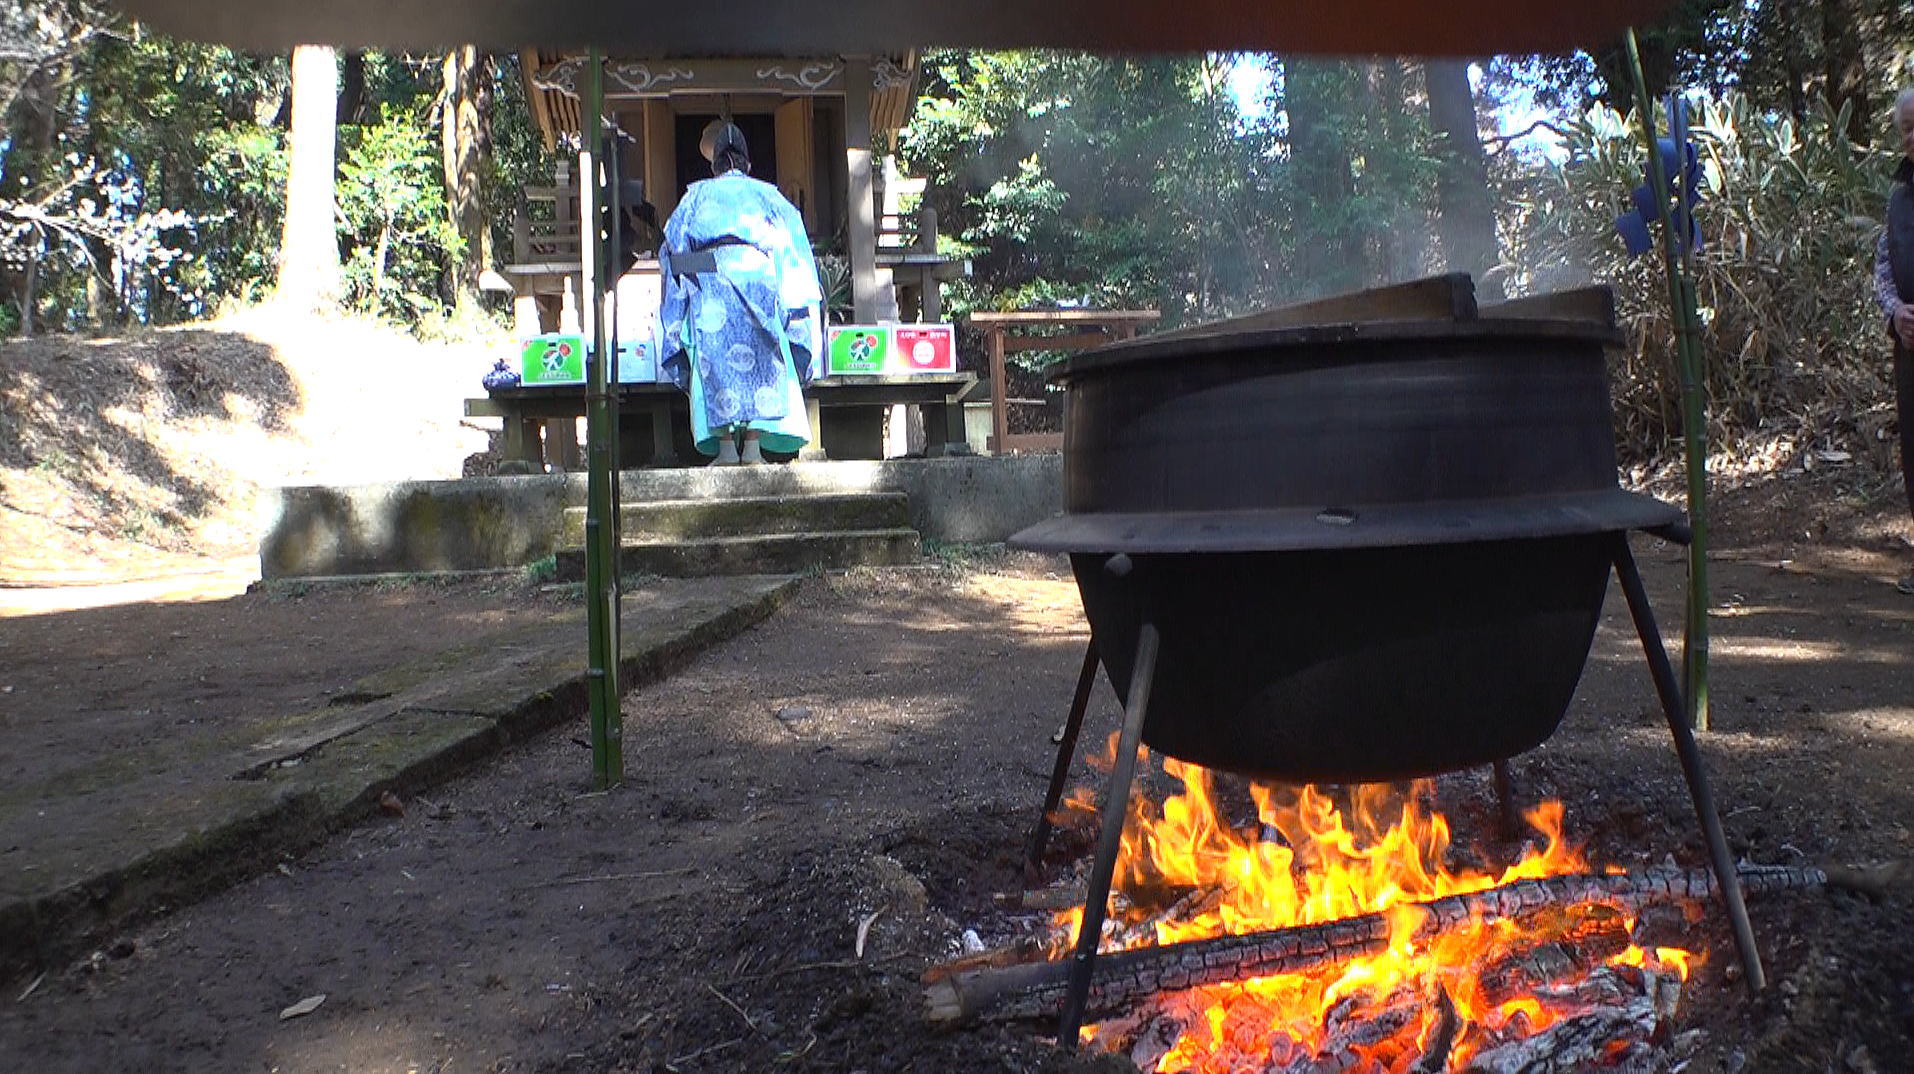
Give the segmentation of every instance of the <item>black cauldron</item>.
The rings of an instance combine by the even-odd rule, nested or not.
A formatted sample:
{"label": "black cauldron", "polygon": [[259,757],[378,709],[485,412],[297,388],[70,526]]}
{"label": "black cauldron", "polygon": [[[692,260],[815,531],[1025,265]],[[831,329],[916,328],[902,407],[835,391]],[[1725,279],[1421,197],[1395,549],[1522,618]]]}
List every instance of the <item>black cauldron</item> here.
{"label": "black cauldron", "polygon": [[1677,508],[1618,488],[1604,350],[1618,340],[1612,324],[1493,316],[1480,317],[1312,326],[1132,341],[1068,360],[1052,378],[1066,385],[1065,514],[1017,533],[1015,546],[1070,554],[1099,655],[1120,695],[1127,699],[1141,623],[1155,622],[1162,642],[1141,737],[1152,749],[1208,767],[1284,781],[1363,782],[1417,777],[1502,759],[1540,744],[1557,728],[1588,657],[1615,545],[1626,530],[1678,523]]}

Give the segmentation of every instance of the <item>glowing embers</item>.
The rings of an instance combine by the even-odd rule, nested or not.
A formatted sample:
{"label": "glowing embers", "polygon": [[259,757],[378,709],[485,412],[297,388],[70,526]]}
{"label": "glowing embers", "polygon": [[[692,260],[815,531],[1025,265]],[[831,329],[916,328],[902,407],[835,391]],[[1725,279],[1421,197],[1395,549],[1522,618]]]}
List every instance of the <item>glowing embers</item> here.
{"label": "glowing embers", "polygon": [[[1634,941],[1636,899],[1618,872],[1608,884],[1562,836],[1562,806],[1547,802],[1527,815],[1542,844],[1502,871],[1451,869],[1449,824],[1426,806],[1432,785],[1251,788],[1258,826],[1232,827],[1207,771],[1166,758],[1165,766],[1185,787],[1159,807],[1133,796],[1116,869],[1117,887],[1101,950],[1165,949],[1213,937],[1271,937],[1241,962],[1251,975],[1216,983],[1242,951],[1225,945],[1189,949],[1212,981],[1193,988],[1139,988],[1104,1006],[1081,1034],[1088,1047],[1126,1053],[1144,1070],[1206,1074],[1483,1071],[1599,1068],[1636,1059],[1672,1018],[1690,958],[1683,950],[1641,948]],[[1256,977],[1257,959],[1277,949],[1306,953],[1316,966]],[[1074,942],[1079,909],[1057,915],[1049,938],[1055,957],[1064,957]],[[1172,971],[1159,967],[1133,971],[1132,980],[1176,981]]]}

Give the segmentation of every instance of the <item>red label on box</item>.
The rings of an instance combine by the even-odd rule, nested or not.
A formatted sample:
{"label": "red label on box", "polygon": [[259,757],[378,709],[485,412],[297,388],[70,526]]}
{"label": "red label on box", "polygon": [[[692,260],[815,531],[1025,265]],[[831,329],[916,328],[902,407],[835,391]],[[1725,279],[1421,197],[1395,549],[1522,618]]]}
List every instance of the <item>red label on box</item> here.
{"label": "red label on box", "polygon": [[893,326],[893,362],[899,362],[908,372],[956,372],[954,326],[945,324],[915,326],[899,325]]}

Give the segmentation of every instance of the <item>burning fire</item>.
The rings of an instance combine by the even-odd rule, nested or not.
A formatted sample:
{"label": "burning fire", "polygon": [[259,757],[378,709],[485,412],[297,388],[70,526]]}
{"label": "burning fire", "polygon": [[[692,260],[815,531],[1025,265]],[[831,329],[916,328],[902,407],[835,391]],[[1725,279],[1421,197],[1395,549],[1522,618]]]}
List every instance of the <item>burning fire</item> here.
{"label": "burning fire", "polygon": [[[1346,1050],[1349,1071],[1411,1074],[1437,1034],[1449,1032],[1448,1069],[1462,1070],[1484,1046],[1540,1032],[1565,1015],[1526,991],[1511,996],[1495,969],[1505,957],[1595,925],[1619,940],[1593,965],[1632,966],[1686,979],[1690,955],[1678,949],[1643,950],[1626,937],[1635,922],[1606,907],[1541,916],[1544,920],[1482,922],[1426,940],[1416,935],[1426,913],[1413,903],[1554,875],[1590,871],[1579,850],[1563,839],[1561,803],[1547,801],[1526,815],[1546,844],[1497,874],[1448,868],[1451,835],[1446,818],[1426,808],[1433,784],[1357,786],[1330,792],[1314,787],[1250,787],[1261,828],[1241,832],[1229,825],[1207,770],[1165,758],[1165,769],[1184,782],[1184,791],[1156,806],[1134,795],[1116,868],[1116,901],[1102,939],[1105,951],[1321,923],[1379,912],[1389,913],[1390,939],[1387,950],[1318,971],[1267,977],[1175,994],[1155,1009],[1179,1030],[1153,1070],[1213,1074],[1284,1069],[1330,1044]],[[1089,1025],[1082,1032],[1091,1044],[1129,1049],[1138,1027]],[[1073,946],[1082,911],[1074,908],[1054,921],[1057,955]],[[1363,1031],[1330,1038],[1356,1017],[1367,1020]],[[1081,792],[1067,806],[1087,808]]]}

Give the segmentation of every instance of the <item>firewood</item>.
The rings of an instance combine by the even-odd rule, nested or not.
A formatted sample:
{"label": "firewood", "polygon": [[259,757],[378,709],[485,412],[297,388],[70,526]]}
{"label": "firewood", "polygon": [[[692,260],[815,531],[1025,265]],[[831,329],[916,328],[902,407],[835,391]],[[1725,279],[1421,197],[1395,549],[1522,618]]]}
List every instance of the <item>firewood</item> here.
{"label": "firewood", "polygon": [[1859,867],[1827,866],[1823,869],[1830,887],[1857,892],[1879,900],[1909,886],[1914,880],[1914,863],[1899,861]]}
{"label": "firewood", "polygon": [[[1098,956],[1084,1013],[1091,1021],[1115,1014],[1154,994],[1302,971],[1349,961],[1385,949],[1389,940],[1389,911],[1312,925],[1113,952]],[[1415,936],[1424,939],[1480,921],[1515,918],[1546,907],[1588,904],[1630,909],[1661,902],[1708,899],[1715,889],[1712,875],[1705,869],[1660,868],[1621,874],[1579,874],[1526,880],[1473,893],[1449,896],[1417,904],[1425,916]],[[1047,1020],[1057,1017],[1068,987],[1069,961],[1046,961],[1012,966],[927,975],[927,1017],[936,1024],[953,1024],[981,1017],[997,1020]],[[1739,880],[1748,895],[1824,886],[1828,882],[1822,870],[1806,867],[1742,866]]]}
{"label": "firewood", "polygon": [[1660,1024],[1653,999],[1645,994],[1619,1006],[1600,1007],[1563,1020],[1531,1036],[1477,1052],[1465,1069],[1463,1074],[1569,1074],[1599,1067],[1605,1069],[1618,1060],[1627,1060],[1629,1053],[1646,1045]]}
{"label": "firewood", "polygon": [[1410,1069],[1409,1074],[1444,1074],[1449,1068],[1448,1060],[1463,1026],[1459,1012],[1445,987],[1438,986],[1437,1002],[1438,1019],[1424,1047],[1422,1055]]}
{"label": "firewood", "polygon": [[1597,1006],[1619,1006],[1647,996],[1662,1023],[1671,1022],[1678,1008],[1682,982],[1679,974],[1628,966],[1602,966],[1575,981],[1553,983],[1537,987],[1532,996],[1540,1005],[1564,1014],[1575,1013]]}
{"label": "firewood", "polygon": [[1171,1051],[1187,1028],[1188,1023],[1181,1019],[1160,1012],[1144,1024],[1143,1028],[1128,1050],[1133,1063],[1141,1070],[1154,1070],[1165,1056]]}
{"label": "firewood", "polygon": [[1043,941],[1037,937],[1021,937],[1012,944],[965,955],[953,960],[930,967],[924,974],[924,983],[928,984],[949,976],[990,968],[1027,964],[1043,959],[1047,954]]}
{"label": "firewood", "polygon": [[1475,975],[1483,999],[1493,1007],[1512,999],[1532,992],[1541,986],[1585,975],[1628,948],[1632,940],[1624,915],[1610,907],[1596,907],[1565,926],[1532,938],[1537,941],[1492,960]]}
{"label": "firewood", "polygon": [[[1325,1020],[1325,1038],[1313,1057],[1306,1062],[1290,1064],[1284,1074],[1338,1074],[1356,1067],[1366,1052],[1377,1050],[1387,1042],[1412,1033],[1424,1021],[1422,998],[1412,990],[1400,990],[1377,1003],[1363,1002],[1367,997],[1352,997],[1332,1010]],[[1407,1047],[1413,1047],[1413,1041],[1406,1041]]]}
{"label": "firewood", "polygon": [[1052,912],[1067,910],[1081,905],[1086,897],[1086,889],[1080,885],[1025,890],[1021,892],[999,893],[993,897],[998,905],[1011,910],[1028,910]]}

